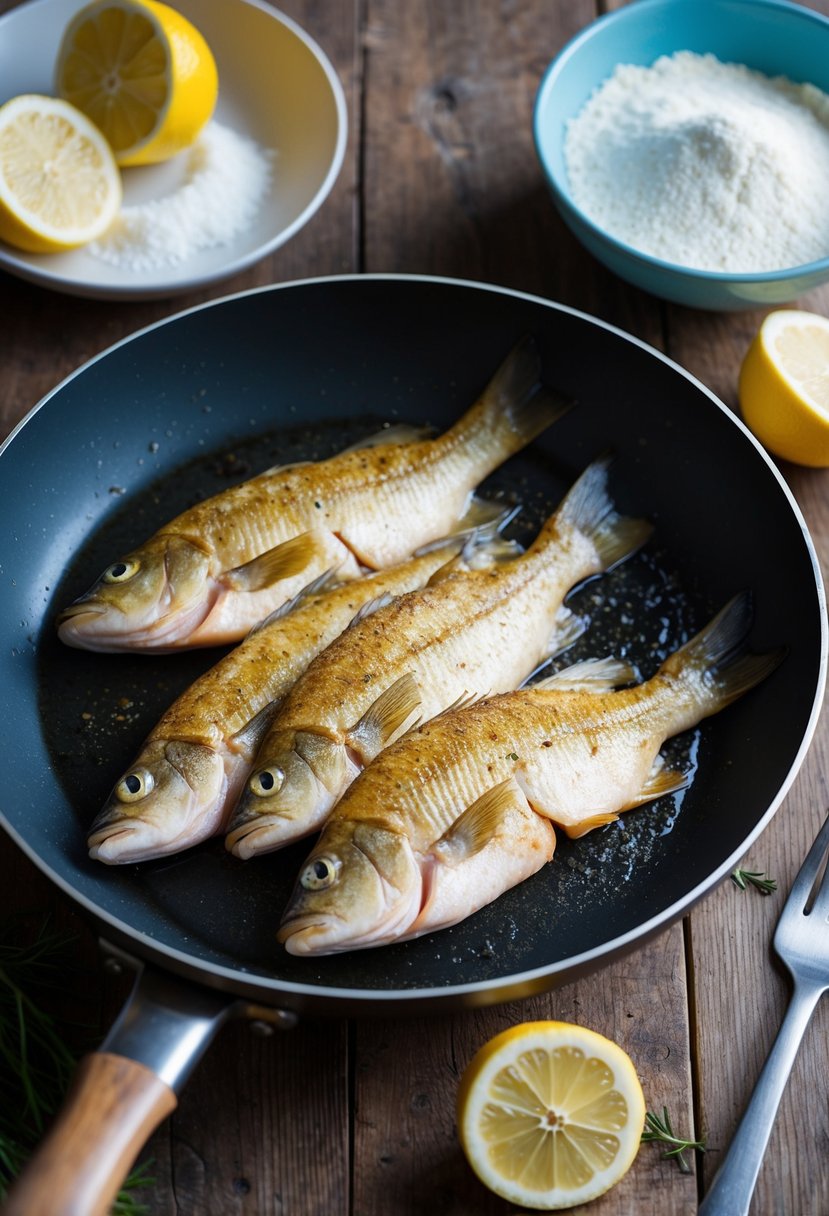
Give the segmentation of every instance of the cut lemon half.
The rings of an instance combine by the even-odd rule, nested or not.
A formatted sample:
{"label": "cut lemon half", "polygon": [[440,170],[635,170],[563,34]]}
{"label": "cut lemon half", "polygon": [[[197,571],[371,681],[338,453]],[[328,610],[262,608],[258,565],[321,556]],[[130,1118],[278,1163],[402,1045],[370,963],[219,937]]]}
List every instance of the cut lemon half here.
{"label": "cut lemon half", "polygon": [[167,160],[193,144],[213,113],[219,88],[215,60],[203,36],[181,13],[156,0],[96,0],[78,12],[65,30],[58,52],[55,75],[56,92],[85,113],[101,130],[109,142],[120,166],[143,165]]}
{"label": "cut lemon half", "polygon": [[616,1185],[631,1165],[639,1149],[645,1116],[645,1104],[640,1083],[630,1057],[616,1044],[588,1028],[555,1021],[522,1023],[494,1037],[479,1050],[464,1072],[458,1095],[458,1125],[461,1144],[471,1167],[483,1183],[501,1197],[519,1205],[542,1210],[566,1208],[589,1201]]}
{"label": "cut lemon half", "polygon": [[738,389],[740,406],[744,421],[764,446],[775,455],[802,465],[829,467],[829,318],[802,310],[777,310],[766,317],[745,356],[740,371]]}
{"label": "cut lemon half", "polygon": [[51,253],[73,248],[94,240],[108,228],[119,210],[122,194],[120,175],[107,141],[90,121],[66,101],[33,94],[17,96],[0,107],[0,238],[17,248],[36,253]]}

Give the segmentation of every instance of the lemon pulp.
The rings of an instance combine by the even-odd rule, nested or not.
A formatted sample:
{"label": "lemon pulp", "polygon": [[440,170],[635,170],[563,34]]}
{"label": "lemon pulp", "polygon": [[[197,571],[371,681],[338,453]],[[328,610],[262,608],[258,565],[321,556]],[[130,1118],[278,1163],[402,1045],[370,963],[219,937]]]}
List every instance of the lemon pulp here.
{"label": "lemon pulp", "polygon": [[119,209],[122,195],[120,176],[109,146],[97,128],[80,112],[62,100],[31,94],[15,97],[0,108],[0,238],[27,252],[56,252],[80,246],[100,236],[108,228]]}
{"label": "lemon pulp", "polygon": [[56,67],[56,87],[58,94],[84,112],[102,130],[121,166],[147,164],[167,160],[191,145],[212,115],[218,93],[218,77],[214,57],[200,32],[180,13],[157,0],[95,0],[76,15],[65,31],[59,50]]}
{"label": "lemon pulp", "polygon": [[523,1206],[552,1210],[585,1202],[605,1192],[626,1173],[639,1148],[645,1113],[641,1086],[629,1057],[617,1044],[583,1027],[557,1022],[522,1024],[495,1037],[475,1056],[465,1072],[458,1095],[458,1123],[461,1142],[468,1159],[481,1181],[497,1194]]}
{"label": "lemon pulp", "polygon": [[741,412],[746,423],[763,445],[774,454],[799,464],[817,467],[829,467],[829,320],[821,315],[802,310],[784,309],[767,314],[745,356],[740,371],[738,389]]}

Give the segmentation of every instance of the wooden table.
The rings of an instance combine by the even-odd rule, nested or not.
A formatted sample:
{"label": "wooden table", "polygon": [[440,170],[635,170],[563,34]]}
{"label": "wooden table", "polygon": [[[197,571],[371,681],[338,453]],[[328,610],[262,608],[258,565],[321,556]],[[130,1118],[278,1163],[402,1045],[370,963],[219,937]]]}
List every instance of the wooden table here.
{"label": "wooden table", "polygon": [[[643,948],[591,977],[522,1004],[415,1021],[305,1021],[290,1033],[258,1038],[247,1024],[230,1025],[197,1069],[175,1112],[147,1147],[155,1180],[143,1193],[151,1213],[184,1216],[387,1216],[475,1216],[512,1210],[478,1185],[462,1158],[454,1130],[454,1099],[459,1072],[485,1038],[519,1020],[553,1017],[585,1023],[619,1041],[635,1059],[651,1110],[668,1107],[676,1127],[707,1138],[708,1151],[686,1175],[647,1144],[623,1183],[589,1209],[597,1216],[690,1216],[722,1157],[783,1014],[789,986],[769,944],[785,892],[825,812],[829,723],[824,716],[796,783],[744,865],[774,875],[781,889],[767,899],[726,882],[684,920]],[[0,422],[4,433],[63,377],[122,336],[205,298],[305,276],[367,271],[435,273],[505,285],[567,303],[619,326],[665,352],[734,407],[738,366],[763,313],[714,314],[673,307],[623,284],[588,256],[560,222],[546,193],[530,140],[532,103],[544,67],[564,42],[615,0],[408,2],[401,0],[285,0],[281,7],[318,39],[338,70],[349,100],[350,134],[346,161],[334,191],[318,214],[289,244],[247,272],[198,295],[135,304],[71,300],[0,274]],[[829,1212],[829,1003],[818,1008],[782,1104],[751,1211],[760,1215],[817,1216]],[[67,900],[4,838],[0,843],[0,915],[16,909],[73,928],[77,982],[61,1003],[66,1016],[111,1018],[124,994],[124,981],[102,969],[93,936]],[[829,556],[829,473],[786,466],[782,470],[802,506],[823,561]],[[828,287],[800,301],[803,306],[829,315]],[[829,15],[829,0],[811,0],[811,6]]]}

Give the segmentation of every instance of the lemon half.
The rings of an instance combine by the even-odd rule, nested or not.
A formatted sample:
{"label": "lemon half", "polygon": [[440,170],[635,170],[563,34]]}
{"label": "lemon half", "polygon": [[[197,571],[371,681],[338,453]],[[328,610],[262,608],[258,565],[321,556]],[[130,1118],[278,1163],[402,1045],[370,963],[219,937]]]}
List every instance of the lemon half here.
{"label": "lemon half", "polygon": [[829,318],[806,311],[785,309],[772,312],[766,317],[745,356],[740,370],[738,390],[741,411],[745,422],[764,446],[776,455],[799,464],[815,467],[829,467]]}
{"label": "lemon half", "polygon": [[582,1026],[554,1021],[522,1023],[494,1037],[479,1050],[464,1072],[458,1095],[458,1126],[461,1143],[471,1167],[485,1185],[501,1197],[522,1206],[544,1210],[565,1208],[594,1199],[615,1185],[628,1170],[639,1150],[646,1112],[642,1089],[631,1059],[616,1043]]}
{"label": "lemon half", "polygon": [[110,226],[120,207],[122,195],[120,175],[107,141],[86,117],[65,101],[28,93],[14,98],[0,107],[0,239],[28,252],[51,253],[77,247],[97,238]]}
{"label": "lemon half", "polygon": [[151,164],[169,159],[190,146],[213,114],[218,90],[218,77],[214,58],[203,36],[181,13],[156,0],[95,0],[74,16],[64,32],[57,56],[55,80],[57,94],[80,109],[99,127],[112,147],[118,164],[125,166]]}

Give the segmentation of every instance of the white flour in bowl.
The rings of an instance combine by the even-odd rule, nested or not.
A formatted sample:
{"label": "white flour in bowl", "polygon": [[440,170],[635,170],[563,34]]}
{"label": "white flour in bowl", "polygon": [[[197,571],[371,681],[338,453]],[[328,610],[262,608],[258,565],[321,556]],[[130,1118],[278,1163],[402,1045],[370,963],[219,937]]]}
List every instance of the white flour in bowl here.
{"label": "white flour in bowl", "polygon": [[791,268],[829,255],[829,96],[810,84],[797,85],[783,77],[771,78],[740,65],[720,62],[713,56],[684,51],[658,59],[651,67],[621,65],[568,124],[564,150],[572,200],[598,227],[640,251],[661,259],[698,269],[746,273]]}
{"label": "white flour in bowl", "polygon": [[183,179],[169,194],[140,203],[124,205],[113,224],[104,236],[88,247],[90,252],[107,263],[132,270],[145,270],[174,265],[199,251],[228,243],[250,225],[270,186],[272,153],[263,150],[253,141],[212,120],[190,150],[183,154]]}

